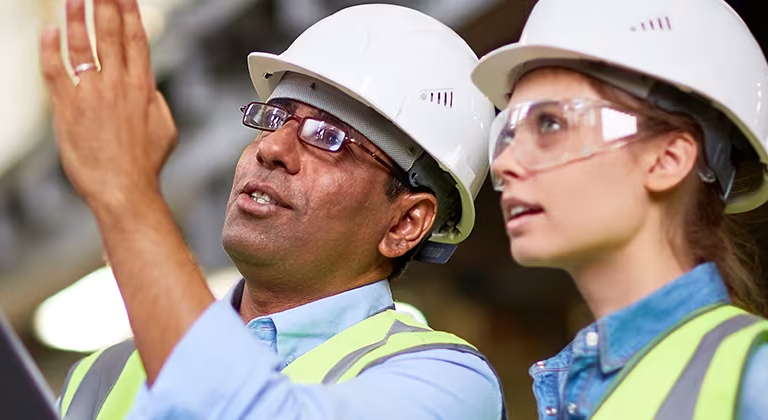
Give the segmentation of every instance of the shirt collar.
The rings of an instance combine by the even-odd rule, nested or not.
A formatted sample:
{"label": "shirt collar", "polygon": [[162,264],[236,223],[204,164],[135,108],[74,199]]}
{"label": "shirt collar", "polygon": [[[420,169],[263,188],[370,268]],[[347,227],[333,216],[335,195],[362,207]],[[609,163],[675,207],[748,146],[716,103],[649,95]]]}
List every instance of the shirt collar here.
{"label": "shirt collar", "polygon": [[[265,330],[273,330],[272,337],[268,339],[270,345],[282,363],[286,365],[302,355],[340,332],[365,319],[384,310],[394,308],[394,305],[388,281],[382,280],[377,282],[350,290],[281,312],[256,318],[248,322],[246,326],[262,342],[266,341]],[[244,288],[244,280],[240,280],[227,296],[233,307],[238,313]]]}
{"label": "shirt collar", "polygon": [[714,263],[706,263],[698,266],[639,301],[623,309],[607,315],[579,332],[574,342],[577,348],[587,340],[587,334],[596,329],[599,337],[599,360],[601,369],[605,374],[621,369],[638,352],[656,337],[696,310],[711,304],[730,302],[728,292]]}

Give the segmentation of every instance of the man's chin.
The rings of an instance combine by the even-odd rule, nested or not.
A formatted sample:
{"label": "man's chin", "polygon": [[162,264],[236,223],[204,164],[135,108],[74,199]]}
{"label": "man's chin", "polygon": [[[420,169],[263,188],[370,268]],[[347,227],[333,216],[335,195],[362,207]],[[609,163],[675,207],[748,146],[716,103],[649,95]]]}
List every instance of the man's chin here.
{"label": "man's chin", "polygon": [[255,234],[251,232],[246,233],[241,230],[236,229],[231,232],[227,232],[226,227],[222,236],[222,247],[232,261],[236,264],[259,265],[259,266],[272,264],[277,259],[282,259],[286,258],[284,250],[274,239],[275,235],[266,236]]}

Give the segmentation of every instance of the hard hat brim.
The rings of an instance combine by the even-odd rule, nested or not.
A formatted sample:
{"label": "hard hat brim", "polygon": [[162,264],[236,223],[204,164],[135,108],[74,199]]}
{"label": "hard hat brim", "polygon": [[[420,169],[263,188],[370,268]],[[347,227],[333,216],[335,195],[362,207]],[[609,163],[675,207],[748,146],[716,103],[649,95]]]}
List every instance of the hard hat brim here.
{"label": "hard hat brim", "polygon": [[588,55],[559,48],[547,46],[538,46],[522,45],[515,43],[497,49],[487,54],[481,58],[471,75],[472,80],[481,92],[486,95],[497,108],[502,109],[506,108],[511,87],[510,74],[512,70],[525,63],[540,59],[598,59]]}

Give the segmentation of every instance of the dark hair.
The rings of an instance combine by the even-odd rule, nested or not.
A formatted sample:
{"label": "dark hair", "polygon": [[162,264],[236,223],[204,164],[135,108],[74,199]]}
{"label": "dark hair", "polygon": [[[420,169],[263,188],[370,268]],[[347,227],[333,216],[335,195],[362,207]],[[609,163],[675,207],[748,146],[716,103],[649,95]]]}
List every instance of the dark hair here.
{"label": "dark hair", "polygon": [[[758,268],[757,246],[754,241],[738,224],[731,216],[725,214],[725,204],[714,187],[697,178],[695,194],[690,200],[687,213],[683,215],[683,239],[689,255],[695,263],[714,262],[723,278],[735,304],[750,312],[768,317],[768,295],[757,283],[755,274]],[[703,131],[693,118],[685,114],[667,112],[617,88],[587,76],[585,76],[596,91],[605,99],[647,117],[643,130],[650,134],[660,134],[678,131],[690,133],[696,140],[699,146],[699,153],[703,153],[704,137]]]}

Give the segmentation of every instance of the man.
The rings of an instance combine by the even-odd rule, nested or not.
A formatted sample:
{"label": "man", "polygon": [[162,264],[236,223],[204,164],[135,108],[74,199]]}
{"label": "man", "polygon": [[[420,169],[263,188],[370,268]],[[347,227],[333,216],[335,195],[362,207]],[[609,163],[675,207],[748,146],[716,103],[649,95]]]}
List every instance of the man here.
{"label": "man", "polygon": [[227,299],[215,303],[158,190],[158,175],[175,142],[175,127],[165,103],[153,86],[146,40],[135,0],[95,0],[94,9],[99,70],[94,61],[85,28],[83,0],[67,0],[68,51],[78,83],[73,86],[60,59],[58,31],[45,31],[40,51],[54,109],[57,140],[66,173],[95,216],[134,331],[136,354],[130,341],[83,360],[72,370],[60,404],[65,418],[120,418],[132,408],[133,418],[499,419],[503,414],[500,384],[484,357],[459,337],[431,330],[406,315],[395,313],[387,279],[396,277],[411,258],[444,263],[456,244],[468,235],[474,222],[473,198],[486,175],[486,132],[493,113],[492,105],[472,86],[468,75],[478,58],[452,30],[419,12],[397,6],[373,5],[348,8],[311,26],[281,56],[259,53],[249,55],[249,70],[259,97],[268,99],[243,106],[243,124],[262,131],[240,156],[227,209],[222,244],[244,278]]}

